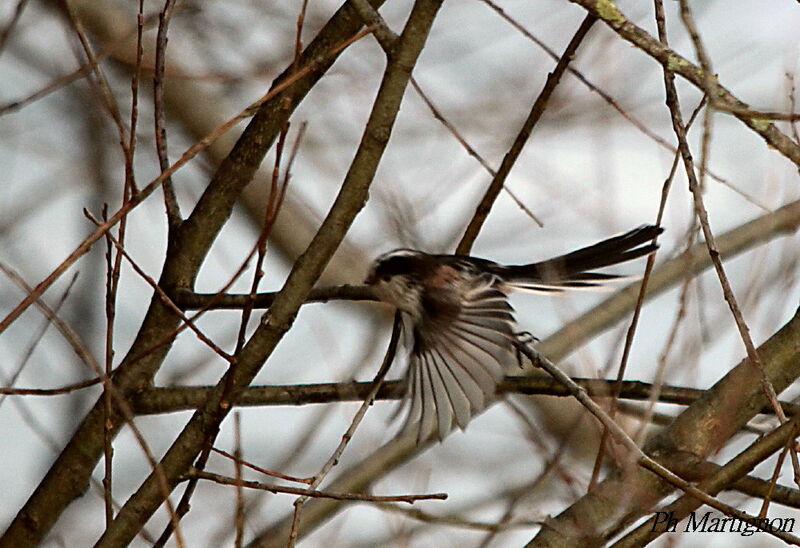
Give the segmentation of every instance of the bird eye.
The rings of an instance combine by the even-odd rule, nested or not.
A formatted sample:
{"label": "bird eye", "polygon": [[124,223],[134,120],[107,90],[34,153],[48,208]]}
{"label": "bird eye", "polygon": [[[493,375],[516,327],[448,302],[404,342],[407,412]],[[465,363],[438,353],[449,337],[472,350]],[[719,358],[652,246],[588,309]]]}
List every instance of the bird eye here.
{"label": "bird eye", "polygon": [[389,282],[391,279],[391,275],[387,274],[385,274],[381,276],[381,281],[385,282]]}

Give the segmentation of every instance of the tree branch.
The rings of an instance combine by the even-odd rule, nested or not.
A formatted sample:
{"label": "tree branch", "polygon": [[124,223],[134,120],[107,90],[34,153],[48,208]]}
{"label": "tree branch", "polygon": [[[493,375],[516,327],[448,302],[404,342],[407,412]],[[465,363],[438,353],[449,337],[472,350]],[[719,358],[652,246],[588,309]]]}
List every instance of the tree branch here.
{"label": "tree branch", "polygon": [[[292,406],[346,402],[364,401],[374,385],[374,381],[252,386],[245,388],[235,403],[235,407]],[[171,413],[196,409],[204,404],[213,390],[214,386],[193,386],[189,387],[161,387],[148,389],[139,394],[132,403],[137,414],[145,415]],[[682,405],[690,405],[704,394],[706,390],[670,385],[656,385],[640,381],[627,380],[621,383],[620,398],[637,401],[649,401],[654,392],[658,393],[658,402]],[[508,376],[497,386],[497,395],[514,394],[565,397],[571,394],[561,383],[548,376],[535,371],[531,376]],[[616,379],[602,379],[571,377],[574,382],[595,398],[612,397]],[[374,400],[387,401],[402,399],[404,392],[403,381],[383,381]],[[796,415],[800,413],[800,405],[789,402],[781,402],[787,414]],[[766,414],[775,414],[772,406],[766,406],[758,412]]]}

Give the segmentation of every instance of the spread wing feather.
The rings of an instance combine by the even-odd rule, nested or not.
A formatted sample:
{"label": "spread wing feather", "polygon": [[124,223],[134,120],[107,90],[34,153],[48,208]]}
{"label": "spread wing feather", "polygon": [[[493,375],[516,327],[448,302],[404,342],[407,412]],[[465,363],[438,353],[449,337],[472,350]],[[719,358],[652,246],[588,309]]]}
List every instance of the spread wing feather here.
{"label": "spread wing feather", "polygon": [[508,367],[515,362],[513,309],[507,300],[507,296],[495,286],[495,276],[480,277],[475,287],[464,289],[453,288],[450,303],[462,303],[420,319],[415,328],[414,347],[411,353],[404,406],[409,408],[402,430],[414,433],[419,444],[434,433],[441,440],[456,426],[465,428],[471,417],[484,408],[494,394]]}

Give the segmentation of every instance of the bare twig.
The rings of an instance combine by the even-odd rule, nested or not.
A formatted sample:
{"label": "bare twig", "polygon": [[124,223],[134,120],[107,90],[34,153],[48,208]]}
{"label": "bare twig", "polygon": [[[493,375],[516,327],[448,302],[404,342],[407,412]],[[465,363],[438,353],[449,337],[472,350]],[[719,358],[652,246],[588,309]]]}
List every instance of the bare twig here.
{"label": "bare twig", "polygon": [[454,515],[435,515],[425,511],[415,508],[402,507],[396,504],[383,503],[378,506],[384,510],[395,513],[399,513],[408,518],[412,519],[425,523],[474,530],[493,532],[503,531],[512,529],[529,528],[541,525],[542,522],[536,520],[508,521],[500,523],[486,522],[471,520]]}
{"label": "bare twig", "polygon": [[[410,73],[421,51],[442,0],[417,0],[409,16],[395,56],[390,61],[385,72],[360,144],[333,206],[305,253],[297,260],[273,305],[237,358],[236,375],[231,401],[250,383],[290,328],[302,302],[337,248],[366,200],[371,183],[386,146],[400,106]],[[230,408],[220,409],[218,403],[228,380],[222,378],[204,407],[194,414],[162,458],[161,465],[168,473],[171,488],[175,487],[180,475],[186,471],[198,453],[206,436],[217,429]],[[98,547],[116,546],[129,542],[142,520],[152,515],[163,502],[163,495],[151,473],[128,500],[98,542]],[[190,218],[198,212],[203,197]]]}
{"label": "bare twig", "polygon": [[103,105],[108,112],[117,130],[119,142],[126,164],[133,165],[129,143],[129,129],[125,127],[118,104],[112,92],[109,84],[99,64],[99,60],[92,47],[81,22],[76,16],[70,3],[65,0],[60,0],[60,4],[78,38],[95,79],[88,79],[97,85]]}
{"label": "bare twig", "polygon": [[[95,357],[81,338],[67,323],[60,319],[46,303],[38,298],[36,298],[32,301],[42,313],[56,328],[73,350],[80,360],[84,363],[92,370],[98,369],[99,365]],[[9,266],[0,261],[0,270],[30,297],[33,290],[21,276]]]}
{"label": "bare twig", "polygon": [[[168,29],[175,6],[175,0],[165,0],[163,8],[159,14],[159,23],[156,37],[155,60],[153,79],[153,96],[156,150],[160,168],[162,172],[168,169],[170,165],[169,161],[166,128],[166,119],[164,107],[164,79],[166,67],[168,34]],[[171,231],[175,231],[181,220],[181,215],[171,176],[167,175],[162,183],[167,220]]]}
{"label": "bare twig", "polygon": [[[347,445],[362,421],[367,411],[374,401],[387,373],[395,358],[400,336],[402,323],[399,309],[395,314],[390,341],[381,366],[376,374],[369,392],[353,418],[349,427],[343,435],[337,447],[315,476],[309,489],[316,489],[322,482],[330,471],[339,461]],[[295,501],[294,506],[293,522],[289,539],[288,547],[294,546],[298,533],[298,526],[303,505],[307,497],[300,497]]]}
{"label": "bare twig", "polygon": [[216,447],[212,447],[212,451],[231,460],[236,461],[237,465],[245,466],[246,467],[268,476],[295,482],[307,484],[311,484],[313,482],[313,478],[301,478],[266,469],[249,462],[245,461],[238,457]]}
{"label": "bare twig", "polygon": [[[798,417],[794,417],[790,423],[786,423],[764,436],[756,440],[747,448],[723,466],[717,466],[713,475],[702,480],[699,487],[709,494],[716,494],[726,486],[730,485],[743,476],[761,462],[790,442],[797,433]],[[649,519],[626,535],[613,547],[618,548],[631,548],[647,544],[664,532],[663,530],[654,531],[652,521]],[[681,519],[694,509],[701,505],[701,500],[685,495],[660,510],[668,512],[673,512],[675,516]],[[782,539],[796,545],[797,539]],[[752,519],[749,515],[744,519]],[[728,515],[740,516],[732,513]]]}
{"label": "bare twig", "polygon": [[[636,330],[641,313],[649,282],[655,263],[656,254],[652,254],[647,257],[645,268],[633,313],[626,335],[622,354],[617,374],[617,381],[621,382],[624,378]],[[677,168],[678,156],[677,152],[671,168],[662,186],[661,196],[655,222],[656,227],[661,225],[673,178]],[[595,485],[598,479],[605,452],[605,446],[609,431],[604,427],[600,440],[598,452],[595,461],[589,486],[589,491]],[[686,125],[687,129],[691,126],[697,114],[705,101],[701,101]],[[613,418],[616,412],[616,396],[612,399],[608,414]]]}
{"label": "bare twig", "polygon": [[365,494],[330,492],[311,489],[282,486],[247,480],[238,481],[234,478],[223,476],[205,471],[190,469],[183,479],[187,480],[195,477],[212,481],[224,485],[239,485],[251,489],[256,489],[276,493],[296,495],[313,498],[325,498],[342,501],[381,502],[402,502],[410,504],[422,500],[445,500],[449,496],[445,493],[418,494],[404,495],[369,495]]}
{"label": "bare twig", "polygon": [[[593,0],[571,0],[599,18],[615,32],[654,59],[665,68],[681,76],[700,89],[714,94],[713,103],[746,108],[750,108],[716,81],[713,90],[705,90],[706,75],[702,69],[666,46],[647,32],[630,21],[618,8],[612,0],[597,2]],[[800,166],[800,144],[795,143],[767,120],[738,114],[734,111],[734,115],[748,127],[762,137],[766,143],[795,164]]]}
{"label": "bare twig", "polygon": [[[663,148],[677,154],[677,148],[652,130],[643,122],[622,107],[613,97],[591,81],[580,71],[573,66],[569,66],[567,70],[590,91],[595,93],[615,111],[642,133]],[[538,46],[554,60],[558,61],[558,56],[555,51],[516,20],[508,15],[503,9],[491,0],[481,0],[508,22],[524,36]],[[716,181],[729,188],[749,202],[765,211],[772,210],[760,200],[717,174],[709,170],[707,174]]]}
{"label": "bare twig", "polygon": [[[8,376],[4,375],[3,381],[8,390],[15,390],[13,387],[50,326],[55,323],[54,318],[57,318],[58,313],[63,305],[66,301],[78,277],[77,272],[72,278],[53,308],[50,315],[48,315],[42,325],[34,335],[29,345],[22,353],[22,358],[19,363]],[[2,406],[9,392],[0,391],[0,407]]]}
{"label": "bare twig", "polygon": [[549,74],[542,90],[535,100],[530,112],[501,164],[469,223],[456,249],[457,254],[468,254],[484,223],[509,173],[519,157],[533,130],[544,112],[551,97],[567,67],[574,58],[580,45],[583,41],[596,20],[594,15],[588,14],[584,19],[560,58],[553,71]]}
{"label": "bare twig", "polygon": [[[107,231],[105,235],[113,244],[119,253],[124,257],[139,276],[148,283],[165,305],[175,313],[187,327],[193,331],[199,340],[206,344],[214,353],[230,363],[233,362],[233,357],[222,349],[200,330],[195,324],[195,318],[189,318],[183,312],[170,298],[152,277],[147,274],[127,252],[119,241]],[[102,225],[100,221],[94,218],[88,210],[84,210],[85,216],[98,226]]]}
{"label": "bare twig", "polygon": [[[772,404],[781,423],[786,422],[786,418],[777,399],[774,388],[767,378],[762,363],[740,310],[721,261],[715,238],[711,228],[700,185],[696,175],[692,155],[688,145],[672,71],[664,66],[664,80],[666,92],[666,102],[670,112],[673,127],[693,198],[695,211],[704,235],[707,249],[722,289],[725,300],[728,304],[751,364],[759,371],[763,390]],[[662,41],[666,40],[665,22],[662,16],[659,20],[659,37]],[[661,0],[656,0],[657,6]]]}
{"label": "bare twig", "polygon": [[234,544],[235,548],[239,548],[243,545],[244,531],[245,509],[244,505],[242,466],[241,433],[241,413],[237,411],[234,415],[234,462],[236,489],[236,498],[234,526],[235,530],[235,539]]}

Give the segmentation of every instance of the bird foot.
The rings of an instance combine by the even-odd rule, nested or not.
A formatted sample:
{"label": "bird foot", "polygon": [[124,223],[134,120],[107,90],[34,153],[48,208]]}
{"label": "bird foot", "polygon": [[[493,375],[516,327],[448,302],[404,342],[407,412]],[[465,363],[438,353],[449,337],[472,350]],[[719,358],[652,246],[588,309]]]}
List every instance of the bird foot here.
{"label": "bird foot", "polygon": [[514,334],[516,355],[518,364],[520,368],[523,368],[523,354],[520,349],[521,347],[529,345],[533,343],[539,342],[540,339],[527,331],[522,331]]}

